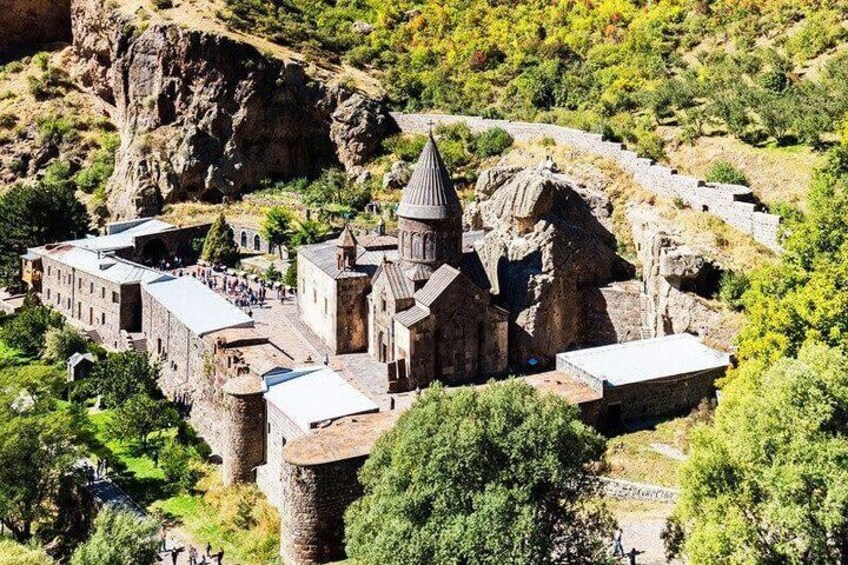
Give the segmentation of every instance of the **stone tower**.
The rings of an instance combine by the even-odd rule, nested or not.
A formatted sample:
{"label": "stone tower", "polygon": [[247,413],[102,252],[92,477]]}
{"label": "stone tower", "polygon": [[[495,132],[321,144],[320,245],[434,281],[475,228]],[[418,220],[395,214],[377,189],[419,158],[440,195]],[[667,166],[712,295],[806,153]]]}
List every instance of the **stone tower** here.
{"label": "stone tower", "polygon": [[430,274],[444,264],[459,266],[462,255],[462,207],[448,171],[444,164],[431,134],[420,156],[418,163],[404,192],[397,211],[400,255],[406,270],[413,271],[420,278],[423,269]]}
{"label": "stone tower", "polygon": [[340,271],[344,271],[355,266],[356,262],[357,246],[357,241],[348,224],[346,224],[343,231],[340,235],[337,241],[337,266]]}

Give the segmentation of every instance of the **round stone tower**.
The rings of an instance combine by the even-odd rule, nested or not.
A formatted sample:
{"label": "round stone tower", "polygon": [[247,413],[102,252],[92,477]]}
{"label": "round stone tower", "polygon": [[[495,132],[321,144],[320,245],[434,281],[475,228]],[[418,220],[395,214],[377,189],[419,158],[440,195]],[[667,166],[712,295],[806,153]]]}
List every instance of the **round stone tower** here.
{"label": "round stone tower", "polygon": [[263,463],[264,457],[265,429],[265,403],[260,380],[254,376],[244,375],[229,379],[222,388],[225,395],[225,405],[227,412],[227,421],[223,423],[225,427],[222,474],[223,482],[229,484],[255,481],[255,468]]}
{"label": "round stone tower", "polygon": [[431,134],[420,156],[418,163],[404,192],[397,211],[400,255],[408,270],[413,271],[420,277],[422,268],[431,274],[444,263],[458,267],[462,257],[462,207],[448,171],[444,164]]}

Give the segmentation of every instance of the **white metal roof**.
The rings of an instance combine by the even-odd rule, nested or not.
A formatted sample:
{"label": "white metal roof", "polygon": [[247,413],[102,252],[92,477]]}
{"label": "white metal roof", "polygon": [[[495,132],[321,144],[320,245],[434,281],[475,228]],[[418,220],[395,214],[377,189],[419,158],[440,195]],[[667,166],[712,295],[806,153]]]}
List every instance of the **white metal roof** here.
{"label": "white metal roof", "polygon": [[274,376],[265,380],[268,389],[265,395],[266,400],[275,406],[303,430],[308,432],[314,425],[324,421],[333,420],[346,416],[379,411],[379,407],[372,401],[349,383],[340,375],[327,367],[299,369],[286,374]]}
{"label": "white metal roof", "polygon": [[160,233],[174,229],[175,225],[156,219],[151,219],[127,229],[114,234],[90,237],[67,242],[67,244],[77,247],[98,251],[110,251],[132,247],[136,236]]}
{"label": "white metal roof", "polygon": [[149,282],[144,287],[147,292],[168,311],[199,337],[211,332],[234,327],[251,327],[254,320],[241,310],[224,299],[192,276],[179,277],[161,276],[157,279]]}
{"label": "white metal roof", "polygon": [[98,252],[66,244],[62,244],[53,248],[43,247],[28,250],[31,252],[54,260],[75,269],[118,284],[124,284],[151,281],[161,276],[159,272],[113,256],[99,254]]}
{"label": "white metal roof", "polygon": [[685,333],[592,348],[558,354],[560,360],[614,386],[618,386],[704,371],[729,366],[731,358],[728,354],[709,347],[701,343],[698,337]]}

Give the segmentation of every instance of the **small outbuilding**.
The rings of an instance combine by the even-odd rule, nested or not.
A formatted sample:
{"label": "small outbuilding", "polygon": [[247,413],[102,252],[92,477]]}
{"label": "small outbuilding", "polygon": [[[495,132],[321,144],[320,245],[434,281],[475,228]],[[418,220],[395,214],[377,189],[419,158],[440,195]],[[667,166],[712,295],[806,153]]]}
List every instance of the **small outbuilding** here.
{"label": "small outbuilding", "polygon": [[714,397],[716,380],[724,375],[731,363],[730,354],[712,348],[702,343],[697,336],[689,334],[671,335],[557,354],[557,370],[562,373],[588,386],[600,394],[598,422],[602,427],[613,427],[624,422],[668,416],[683,413],[697,406],[702,399]]}
{"label": "small outbuilding", "polygon": [[68,381],[73,382],[87,378],[91,371],[95,363],[95,357],[90,353],[74,353],[67,361]]}

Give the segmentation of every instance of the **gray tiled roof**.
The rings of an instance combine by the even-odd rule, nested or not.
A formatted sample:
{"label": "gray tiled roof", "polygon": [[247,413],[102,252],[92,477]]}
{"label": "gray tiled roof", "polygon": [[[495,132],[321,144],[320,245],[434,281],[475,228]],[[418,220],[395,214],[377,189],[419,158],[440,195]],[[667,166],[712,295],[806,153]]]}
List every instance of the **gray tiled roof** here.
{"label": "gray tiled roof", "polygon": [[410,327],[419,322],[427,318],[429,314],[422,308],[418,306],[413,306],[413,307],[396,315],[394,319],[400,324],[405,327]]}
{"label": "gray tiled roof", "polygon": [[414,294],[414,287],[410,280],[405,276],[400,263],[385,263],[380,267],[381,273],[385,275],[388,283],[389,289],[395,299],[399,300],[412,298]]}
{"label": "gray tiled roof", "polygon": [[432,305],[435,301],[461,273],[456,269],[446,264],[435,271],[429,281],[420,290],[415,293],[416,302],[420,303],[426,306]]}
{"label": "gray tiled roof", "polygon": [[301,247],[299,252],[306,259],[333,278],[347,278],[368,276],[372,277],[385,257],[390,260],[397,260],[397,250],[388,250],[370,251],[358,246],[358,253],[355,267],[344,271],[339,270],[338,266],[336,240],[332,240],[327,242]]}
{"label": "gray tiled roof", "polygon": [[430,136],[421,154],[417,165],[404,192],[396,215],[407,218],[425,220],[440,220],[462,216],[462,208],[450,176],[442,160],[432,136]]}

